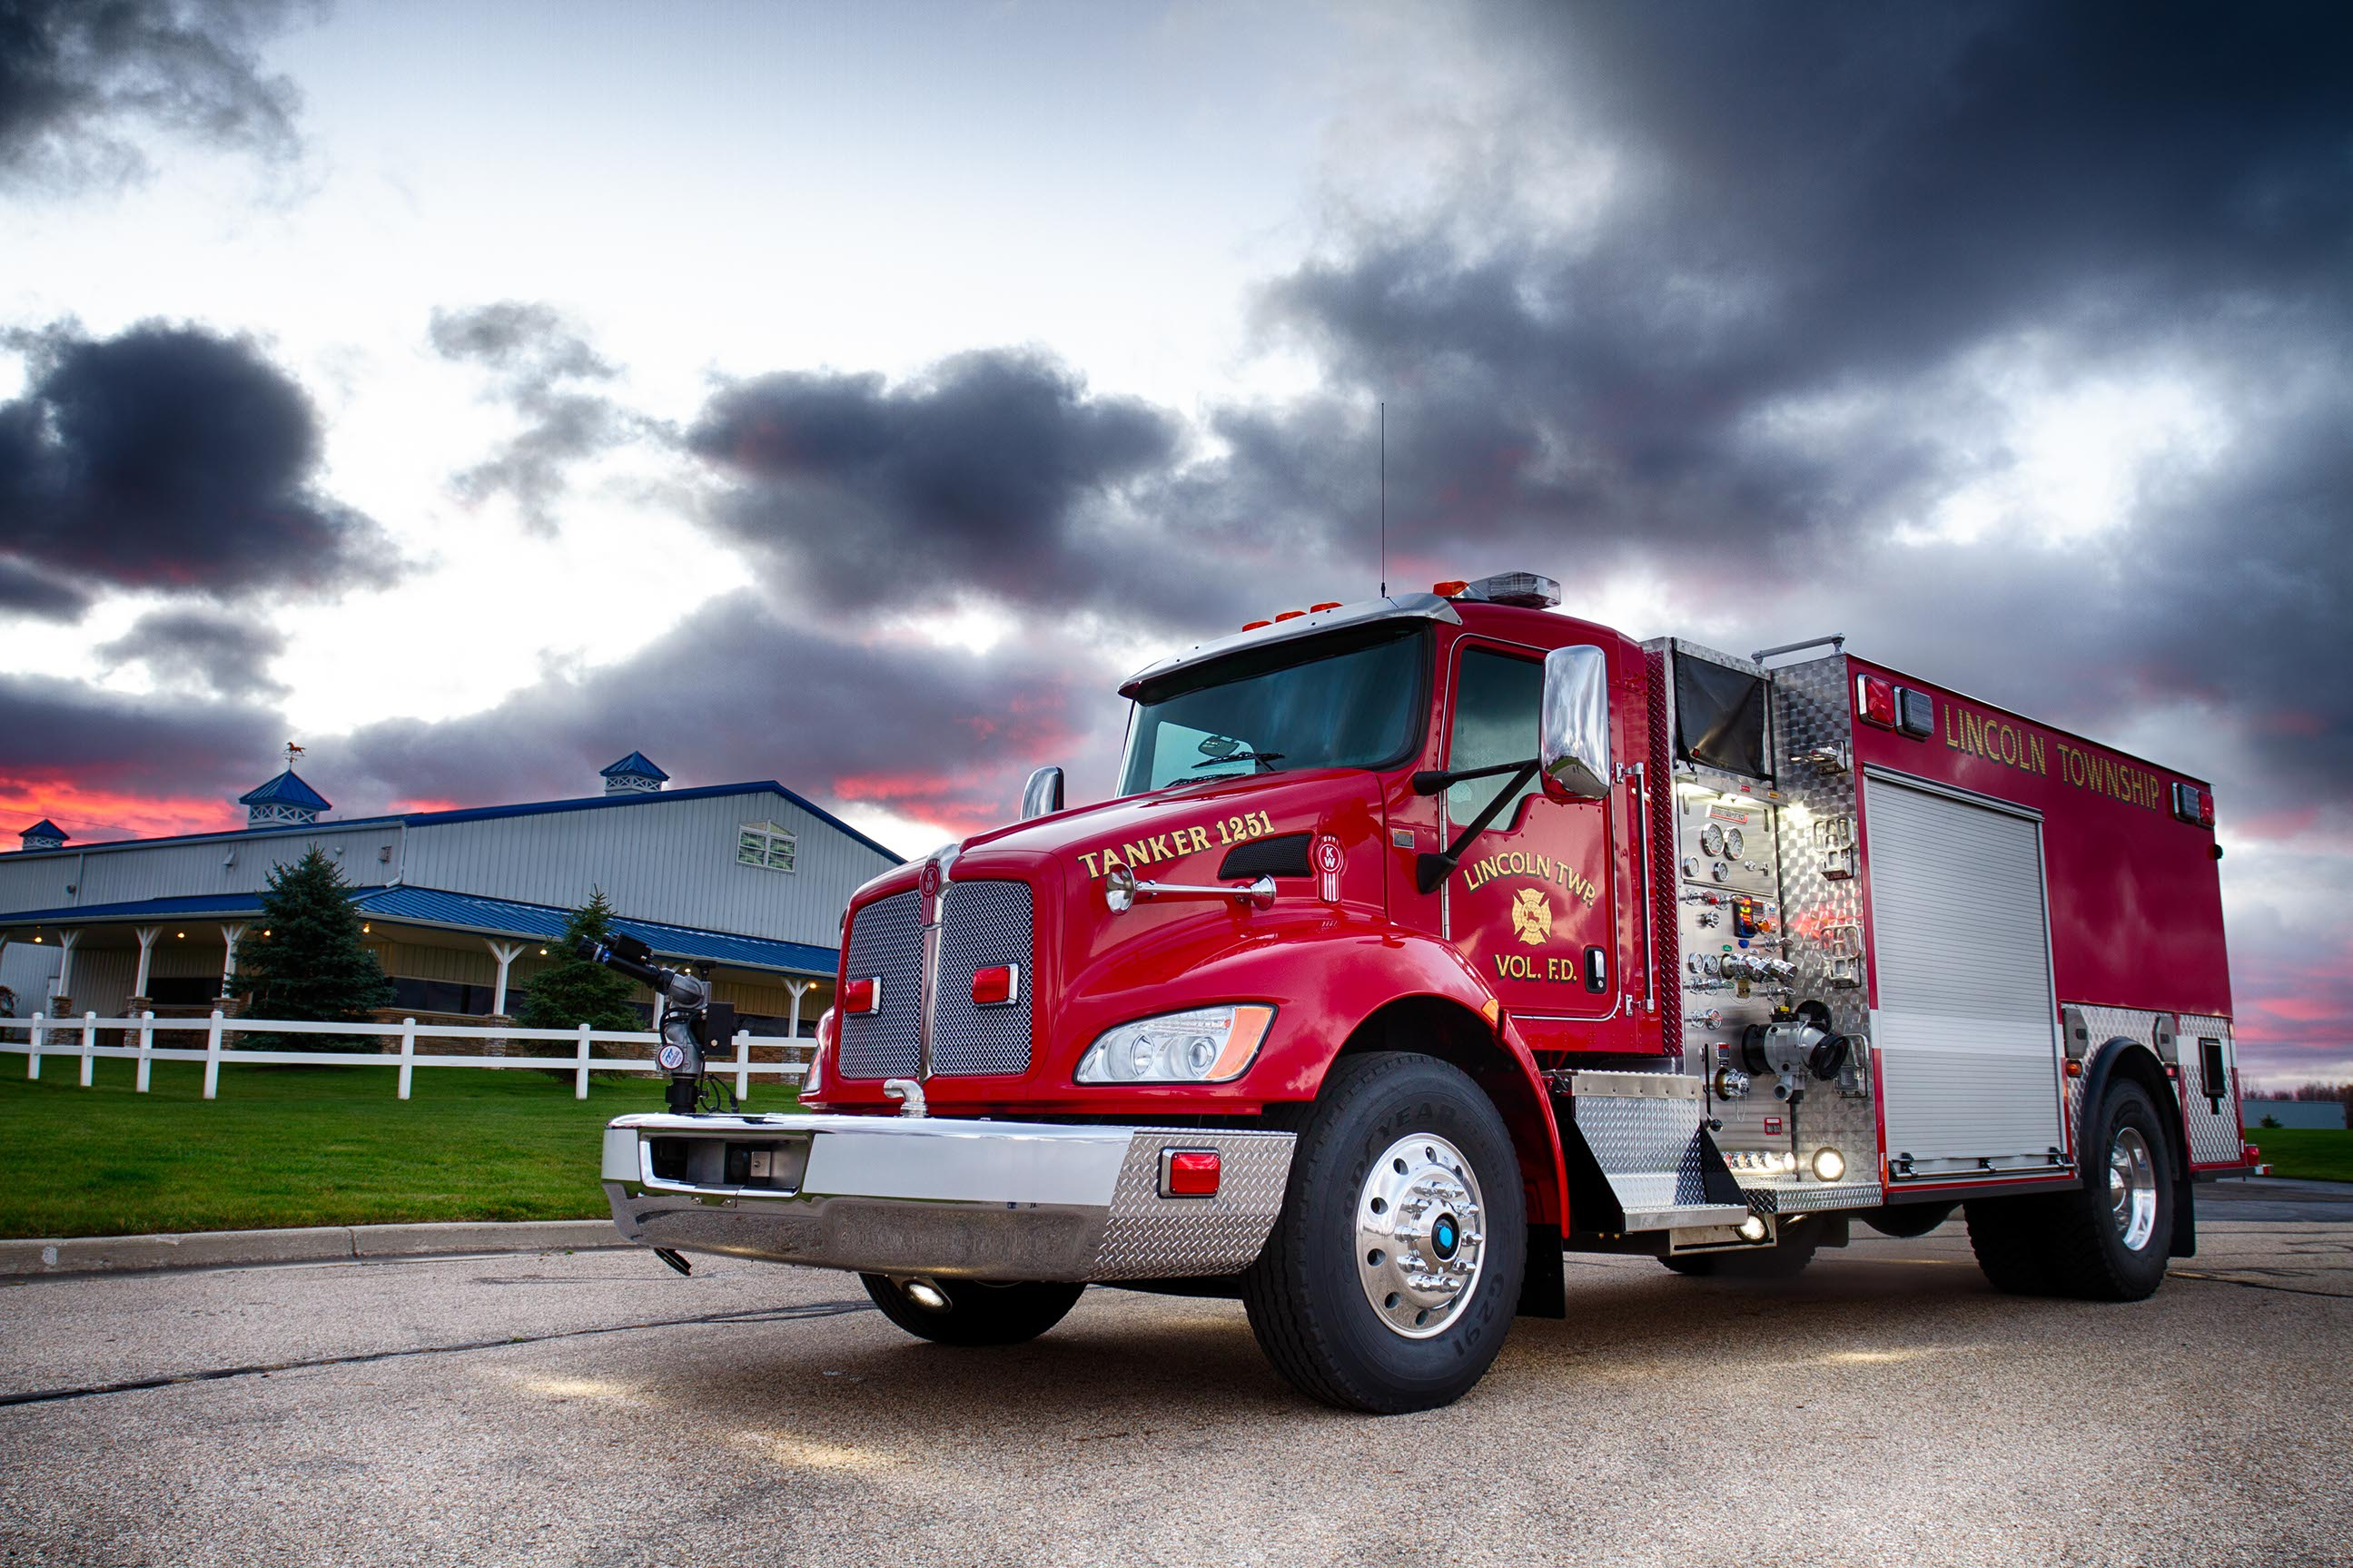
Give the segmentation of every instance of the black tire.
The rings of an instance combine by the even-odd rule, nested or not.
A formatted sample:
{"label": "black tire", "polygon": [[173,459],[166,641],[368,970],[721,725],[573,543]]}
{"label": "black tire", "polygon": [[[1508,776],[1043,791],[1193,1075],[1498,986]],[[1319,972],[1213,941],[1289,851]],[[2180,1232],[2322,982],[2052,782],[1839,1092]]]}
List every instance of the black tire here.
{"label": "black tire", "polygon": [[[1997,1200],[1971,1200],[1966,1207],[1972,1247],[1988,1278],[2003,1291],[2115,1301],[2139,1300],[2152,1294],[2165,1278],[2170,1254],[2175,1183],[2174,1153],[2156,1103],[2147,1089],[2126,1079],[2112,1081],[2098,1105],[2085,1119],[2080,1147],[2087,1167],[2087,1184],[2064,1192]],[[2137,1169],[2146,1172],[2146,1206],[2134,1200],[2131,1185],[2111,1172],[2115,1159],[2126,1149],[2137,1152]]]}
{"label": "black tire", "polygon": [[894,1324],[914,1335],[937,1343],[964,1347],[1009,1345],[1027,1342],[1050,1330],[1068,1314],[1086,1288],[1082,1284],[1045,1282],[992,1283],[965,1280],[924,1279],[920,1283],[939,1294],[947,1303],[944,1309],[929,1308],[909,1296],[905,1283],[882,1275],[861,1274],[860,1278],[878,1309]]}
{"label": "black tire", "polygon": [[[1345,1058],[1333,1068],[1297,1138],[1282,1212],[1261,1256],[1242,1277],[1242,1297],[1254,1334],[1275,1369],[1301,1393],[1327,1405],[1377,1414],[1396,1414],[1447,1405],[1476,1384],[1498,1353],[1514,1314],[1526,1263],[1525,1197],[1516,1152],[1500,1114],[1471,1079],[1452,1066],[1419,1054],[1387,1052]],[[1477,1248],[1467,1294],[1434,1310],[1440,1326],[1418,1338],[1419,1324],[1393,1329],[1389,1314],[1410,1317],[1414,1301],[1377,1308],[1358,1263],[1358,1207],[1376,1188],[1374,1165],[1421,1134],[1430,1135],[1430,1158],[1440,1163],[1440,1140],[1460,1156],[1477,1194]],[[1416,1243],[1458,1249],[1436,1256],[1454,1261],[1468,1230],[1451,1230],[1442,1211]]]}
{"label": "black tire", "polygon": [[1794,1279],[1812,1261],[1818,1247],[1817,1238],[1808,1230],[1800,1229],[1784,1233],[1772,1247],[1662,1257],[1660,1261],[1672,1271],[1689,1277],[1762,1280]]}
{"label": "black tire", "polygon": [[1957,1205],[1950,1202],[1893,1205],[1865,1212],[1856,1215],[1883,1236],[1898,1239],[1915,1239],[1927,1236],[1951,1218]]}

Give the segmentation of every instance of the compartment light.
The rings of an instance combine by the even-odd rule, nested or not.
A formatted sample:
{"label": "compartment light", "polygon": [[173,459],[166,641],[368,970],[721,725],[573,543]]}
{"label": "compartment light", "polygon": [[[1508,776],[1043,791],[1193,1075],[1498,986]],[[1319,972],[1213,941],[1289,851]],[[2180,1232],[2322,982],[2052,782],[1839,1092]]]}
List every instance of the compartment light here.
{"label": "compartment light", "polygon": [[1812,1172],[1817,1178],[1825,1182],[1838,1182],[1847,1172],[1847,1162],[1841,1152],[1834,1147],[1825,1147],[1815,1152],[1811,1162]]}

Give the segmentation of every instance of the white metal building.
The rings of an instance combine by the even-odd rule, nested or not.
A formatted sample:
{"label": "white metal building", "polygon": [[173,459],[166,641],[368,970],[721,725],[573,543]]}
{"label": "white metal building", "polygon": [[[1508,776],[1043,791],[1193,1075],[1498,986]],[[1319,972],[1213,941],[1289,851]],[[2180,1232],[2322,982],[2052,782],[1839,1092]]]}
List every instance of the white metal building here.
{"label": "white metal building", "polygon": [[397,990],[394,1015],[438,1022],[503,1020],[574,910],[601,888],[628,930],[668,960],[710,967],[718,999],[733,1003],[756,1034],[808,1033],[831,998],[840,914],[853,889],[902,858],[772,780],[670,791],[660,769],[636,752],[604,771],[603,795],[541,803],[334,820],[328,802],[289,769],[245,796],[245,830],[76,846],[47,819],[24,832],[22,851],[0,855],[0,983],[12,992],[15,1012],[121,1016],[151,1006],[161,1016],[203,1014],[235,994],[234,943],[256,919],[270,871],[318,845],[340,865],[371,945]]}

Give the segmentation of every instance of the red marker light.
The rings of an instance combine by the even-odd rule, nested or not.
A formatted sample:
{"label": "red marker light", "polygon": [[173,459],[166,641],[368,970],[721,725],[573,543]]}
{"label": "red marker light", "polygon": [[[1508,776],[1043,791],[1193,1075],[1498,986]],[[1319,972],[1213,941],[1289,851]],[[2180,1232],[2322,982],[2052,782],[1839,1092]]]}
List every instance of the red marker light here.
{"label": "red marker light", "polygon": [[1215,1197],[1219,1190],[1222,1160],[1219,1152],[1212,1150],[1169,1149],[1162,1151],[1161,1194],[1164,1197]]}
{"label": "red marker light", "polygon": [[1245,632],[1262,628],[1273,624],[1268,620],[1257,620],[1243,624],[1241,630]]}
{"label": "red marker light", "polygon": [[1341,607],[1341,603],[1336,601],[1312,604],[1310,607],[1310,613],[1318,613]]}
{"label": "red marker light", "polygon": [[1301,617],[1307,612],[1297,610],[1288,610],[1277,614],[1273,618],[1277,623]]}
{"label": "red marker light", "polygon": [[997,965],[976,970],[972,975],[971,994],[973,1003],[977,1005],[1005,1005],[1013,1002],[1018,994],[1018,965]]}
{"label": "red marker light", "polygon": [[1856,680],[1856,708],[1859,716],[1868,722],[1883,728],[1894,728],[1896,721],[1896,710],[1894,687],[1891,682],[1870,675],[1860,675]]}
{"label": "red marker light", "polygon": [[881,979],[878,976],[850,981],[842,986],[839,997],[839,1010],[844,1014],[870,1015],[879,1011],[881,995]]}
{"label": "red marker light", "polygon": [[2199,791],[2198,806],[2200,825],[2211,829],[2215,823],[2214,806],[2211,793],[2202,789]]}
{"label": "red marker light", "polygon": [[1450,598],[1465,591],[1469,585],[1467,580],[1443,580],[1433,584],[1431,587],[1432,594],[1439,596]]}

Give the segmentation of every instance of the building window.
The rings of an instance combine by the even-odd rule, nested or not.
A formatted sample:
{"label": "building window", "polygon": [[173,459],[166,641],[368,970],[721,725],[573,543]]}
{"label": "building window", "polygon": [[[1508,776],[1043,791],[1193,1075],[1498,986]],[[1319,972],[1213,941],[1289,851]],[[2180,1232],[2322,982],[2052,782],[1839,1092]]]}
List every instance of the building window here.
{"label": "building window", "polygon": [[742,825],[739,830],[737,857],[740,863],[789,873],[795,869],[795,835],[772,822]]}

